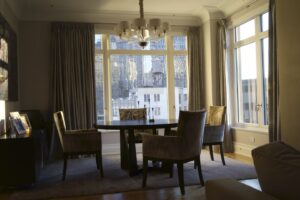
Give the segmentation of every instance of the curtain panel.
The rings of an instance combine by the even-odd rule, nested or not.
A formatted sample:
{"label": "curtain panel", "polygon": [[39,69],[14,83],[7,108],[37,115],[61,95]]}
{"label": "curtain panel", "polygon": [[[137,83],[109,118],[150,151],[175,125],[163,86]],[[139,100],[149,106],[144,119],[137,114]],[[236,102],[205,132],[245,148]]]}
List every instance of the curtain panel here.
{"label": "curtain panel", "polygon": [[269,100],[269,142],[279,141],[281,140],[280,125],[280,108],[279,97],[280,93],[279,88],[279,70],[277,60],[277,44],[276,21],[276,0],[270,0],[269,5],[269,75],[268,79],[269,83],[268,82],[269,88],[268,90]]}
{"label": "curtain panel", "polygon": [[203,47],[201,27],[190,27],[188,33],[188,52],[189,60],[189,85],[188,83],[189,89],[189,110],[194,111],[200,110],[200,109],[204,108],[205,104],[204,99],[204,75],[203,52]]}
{"label": "curtain panel", "polygon": [[[76,23],[52,23],[51,28],[51,62],[52,72],[51,76],[52,96],[52,106],[53,112],[61,110],[64,111],[67,129],[83,129],[92,128],[96,118],[95,81],[94,58],[95,60],[94,45],[94,24]],[[52,141],[52,149],[59,144],[57,134],[53,134]]]}
{"label": "curtain panel", "polygon": [[224,140],[224,151],[227,152],[233,152],[233,142],[231,130],[230,113],[231,109],[230,108],[231,106],[227,100],[227,90],[228,86],[227,81],[227,77],[226,60],[226,53],[227,49],[226,38],[226,31],[225,20],[218,20],[217,23],[217,36],[216,40],[217,42],[216,57],[217,61],[216,80],[217,84],[216,85],[216,104],[221,106],[225,106],[227,107],[225,129]]}

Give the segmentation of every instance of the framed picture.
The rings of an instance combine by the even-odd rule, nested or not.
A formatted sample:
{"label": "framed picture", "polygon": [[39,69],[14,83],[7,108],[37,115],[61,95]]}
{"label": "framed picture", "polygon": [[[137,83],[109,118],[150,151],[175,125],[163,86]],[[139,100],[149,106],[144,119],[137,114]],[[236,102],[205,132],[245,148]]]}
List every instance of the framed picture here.
{"label": "framed picture", "polygon": [[21,120],[23,125],[26,130],[26,131],[30,132],[32,128],[30,122],[29,118],[28,118],[27,114],[20,114],[20,120]]}
{"label": "framed picture", "polygon": [[10,117],[13,119],[19,119],[20,117],[20,116],[19,112],[10,112]]}
{"label": "framed picture", "polygon": [[22,119],[10,119],[12,120],[12,124],[13,124],[15,131],[16,129],[17,134],[25,134],[26,132],[26,130],[21,120]]}

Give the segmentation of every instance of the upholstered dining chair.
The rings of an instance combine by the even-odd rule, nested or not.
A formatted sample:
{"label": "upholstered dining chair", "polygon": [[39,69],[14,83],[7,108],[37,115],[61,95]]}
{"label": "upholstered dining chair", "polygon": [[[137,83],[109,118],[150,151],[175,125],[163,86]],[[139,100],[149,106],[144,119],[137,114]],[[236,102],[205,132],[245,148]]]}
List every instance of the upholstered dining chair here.
{"label": "upholstered dining chair", "polygon": [[[147,112],[146,108],[131,108],[129,109],[119,109],[119,114],[120,120],[146,120]],[[142,133],[152,133],[152,130],[146,129],[137,129],[139,130],[134,130],[134,139],[135,143],[142,143]]]}
{"label": "upholstered dining chair", "polygon": [[223,165],[225,165],[225,161],[224,157],[223,146],[224,137],[225,125],[226,107],[224,106],[210,106],[208,110],[207,119],[207,123],[204,130],[203,146],[209,146],[210,156],[211,156],[211,160],[214,160],[213,151],[213,145],[219,145],[220,149],[220,152]]}
{"label": "upholstered dining chair", "polygon": [[199,111],[195,112],[187,111],[180,111],[179,118],[178,127],[176,136],[169,136],[147,135],[143,135],[143,181],[142,186],[145,187],[146,185],[147,178],[148,160],[154,160],[163,161],[172,165],[175,163],[177,164],[179,184],[181,191],[183,195],[185,194],[184,183],[183,164],[190,161],[195,161],[198,167],[199,178],[201,185],[204,185],[204,182],[201,169],[200,156],[201,149],[206,115],[206,111]]}
{"label": "upholstered dining chair", "polygon": [[95,129],[81,130],[66,130],[66,126],[63,111],[59,111],[54,113],[54,119],[56,127],[58,132],[61,145],[63,150],[64,158],[63,175],[62,179],[65,180],[66,177],[67,161],[70,156],[75,155],[96,154],[96,160],[97,168],[99,169],[101,177],[103,177],[102,154],[102,147],[101,132],[99,132]]}

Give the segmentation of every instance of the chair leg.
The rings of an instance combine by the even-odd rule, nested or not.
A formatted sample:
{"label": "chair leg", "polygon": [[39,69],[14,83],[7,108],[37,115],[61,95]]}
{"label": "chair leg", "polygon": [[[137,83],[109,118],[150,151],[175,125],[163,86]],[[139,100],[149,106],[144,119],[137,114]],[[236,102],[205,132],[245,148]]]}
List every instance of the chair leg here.
{"label": "chair leg", "polygon": [[169,177],[172,178],[173,178],[173,163],[170,163],[170,172]]}
{"label": "chair leg", "polygon": [[212,145],[209,145],[210,156],[212,161],[214,161],[214,158]]}
{"label": "chair leg", "polygon": [[177,162],[178,177],[180,189],[181,190],[181,194],[183,195],[185,194],[184,181],[183,167],[183,163],[181,162]]}
{"label": "chair leg", "polygon": [[147,177],[148,166],[148,162],[147,158],[143,157],[143,178],[142,187],[146,187]]}
{"label": "chair leg", "polygon": [[204,181],[202,173],[201,164],[200,157],[198,156],[195,161],[196,164],[197,162],[198,172],[198,173],[201,185],[204,186]]}
{"label": "chair leg", "polygon": [[103,166],[102,161],[102,157],[101,152],[96,154],[97,168],[99,169],[101,177],[104,177]]}
{"label": "chair leg", "polygon": [[67,163],[68,155],[64,155],[64,162],[63,171],[63,175],[62,180],[64,181],[66,177]]}
{"label": "chair leg", "polygon": [[96,152],[96,161],[97,169],[99,170],[100,169],[99,164],[98,152],[97,154]]}
{"label": "chair leg", "polygon": [[222,142],[220,145],[220,151],[222,162],[224,166],[226,165],[225,162],[224,155]]}

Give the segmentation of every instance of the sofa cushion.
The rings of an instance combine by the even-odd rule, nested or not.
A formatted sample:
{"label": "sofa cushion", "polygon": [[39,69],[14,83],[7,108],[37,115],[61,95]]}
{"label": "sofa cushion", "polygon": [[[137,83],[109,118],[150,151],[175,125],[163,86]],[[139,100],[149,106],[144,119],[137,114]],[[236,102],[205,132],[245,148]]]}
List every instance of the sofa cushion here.
{"label": "sofa cushion", "polygon": [[260,185],[263,191],[279,199],[298,200],[300,199],[300,191],[299,187],[300,183],[300,152],[288,145],[282,142],[277,142],[275,143],[271,143],[257,148],[252,151],[252,154]]}

